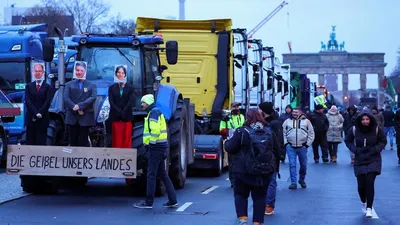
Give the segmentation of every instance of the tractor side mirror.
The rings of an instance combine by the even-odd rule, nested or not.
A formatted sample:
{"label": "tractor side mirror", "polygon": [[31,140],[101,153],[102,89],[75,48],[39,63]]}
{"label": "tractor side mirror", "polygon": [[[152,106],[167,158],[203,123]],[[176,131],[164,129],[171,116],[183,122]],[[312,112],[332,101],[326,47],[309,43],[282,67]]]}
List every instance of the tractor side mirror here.
{"label": "tractor side mirror", "polygon": [[277,86],[277,93],[283,92],[282,91],[282,86],[283,86],[281,81],[278,81]]}
{"label": "tractor side mirror", "polygon": [[168,69],[169,68],[165,65],[161,65],[160,68],[160,72],[162,73],[164,71]]}
{"label": "tractor side mirror", "polygon": [[50,38],[46,38],[43,42],[43,60],[46,62],[50,62],[52,61],[54,56],[54,52],[55,40]]}
{"label": "tractor side mirror", "polygon": [[283,90],[284,88],[284,94],[288,93],[289,90],[288,83],[287,81],[284,81]]}
{"label": "tractor side mirror", "polygon": [[273,78],[268,76],[267,81],[267,90],[271,90],[273,87]]}
{"label": "tractor side mirror", "polygon": [[258,71],[254,71],[256,72],[253,72],[253,87],[257,87],[259,84],[259,75]]}
{"label": "tractor side mirror", "polygon": [[236,68],[237,66],[237,68],[242,69],[242,65],[236,60],[234,60],[234,64]]}
{"label": "tractor side mirror", "polygon": [[173,65],[175,65],[177,63],[178,57],[178,42],[176,41],[167,41],[166,44],[166,56],[168,64]]}

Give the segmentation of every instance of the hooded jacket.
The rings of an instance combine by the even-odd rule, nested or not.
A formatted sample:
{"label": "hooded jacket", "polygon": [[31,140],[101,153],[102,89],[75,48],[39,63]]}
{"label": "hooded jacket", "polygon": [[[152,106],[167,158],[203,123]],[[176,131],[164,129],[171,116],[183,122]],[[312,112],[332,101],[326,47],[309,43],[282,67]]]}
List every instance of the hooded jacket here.
{"label": "hooded jacket", "polygon": [[[387,141],[386,137],[382,128],[378,126],[375,120],[374,116],[367,112],[361,112],[357,117],[355,123],[355,132],[351,131],[353,128],[347,133],[345,140],[346,145],[349,149],[349,150],[355,154],[354,171],[356,176],[363,174],[375,172],[380,175],[382,167],[381,151],[386,147]],[[370,120],[369,126],[362,126],[361,121],[363,116],[368,116]]]}
{"label": "hooded jacket", "polygon": [[314,140],[315,136],[313,127],[311,123],[306,117],[303,113],[298,118],[298,119],[293,118],[293,117],[288,119],[282,124],[283,128],[284,143],[285,147],[288,144],[295,148],[298,148],[304,146],[306,147],[311,146]]}
{"label": "hooded jacket", "polygon": [[[351,106],[347,108],[347,111],[345,115],[344,116],[344,120],[343,129],[346,135],[349,130],[349,129],[355,125],[355,121],[357,117],[357,115],[356,110],[357,110],[355,106]],[[351,111],[353,111],[352,115],[351,112]]]}
{"label": "hooded jacket", "polygon": [[329,123],[329,127],[327,133],[327,141],[330,142],[338,143],[342,142],[342,135],[341,137],[344,120],[344,119],[337,109],[336,111],[331,109],[330,109],[327,114],[326,116],[327,116]]}

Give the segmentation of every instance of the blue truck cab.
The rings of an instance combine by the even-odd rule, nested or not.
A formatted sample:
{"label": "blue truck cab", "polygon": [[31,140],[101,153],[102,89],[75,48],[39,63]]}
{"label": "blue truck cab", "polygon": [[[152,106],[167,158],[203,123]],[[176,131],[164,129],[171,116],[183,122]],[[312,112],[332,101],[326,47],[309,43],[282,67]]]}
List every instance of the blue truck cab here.
{"label": "blue truck cab", "polygon": [[16,117],[14,122],[10,123],[4,123],[3,125],[7,133],[9,144],[15,144],[21,141],[25,129],[24,116],[25,112],[24,105],[24,95],[25,85],[31,81],[31,60],[42,60],[42,42],[47,36],[47,24],[36,24],[34,25],[2,26],[0,29],[0,89],[7,94],[11,101],[16,103],[21,109],[21,115]]}

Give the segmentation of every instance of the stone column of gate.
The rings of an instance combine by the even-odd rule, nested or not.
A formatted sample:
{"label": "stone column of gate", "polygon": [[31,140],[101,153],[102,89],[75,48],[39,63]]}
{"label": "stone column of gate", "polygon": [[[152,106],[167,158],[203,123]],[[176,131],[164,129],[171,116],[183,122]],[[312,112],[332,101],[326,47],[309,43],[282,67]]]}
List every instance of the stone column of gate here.
{"label": "stone column of gate", "polygon": [[383,73],[379,73],[381,74],[378,74],[378,108],[383,107],[384,103],[385,97],[383,93],[384,90],[382,86],[384,78],[384,74]]}
{"label": "stone column of gate", "polygon": [[[349,105],[349,99],[348,82],[349,84],[348,79],[348,74],[342,74],[342,90],[343,98],[342,96],[343,101],[343,105],[346,109]],[[346,96],[347,98],[344,97]]]}
{"label": "stone column of gate", "polygon": [[324,74],[318,74],[318,85],[325,85],[325,83]]}
{"label": "stone column of gate", "polygon": [[361,97],[368,97],[368,94],[366,90],[366,86],[367,78],[365,73],[361,74],[360,75],[360,85],[361,93]]}

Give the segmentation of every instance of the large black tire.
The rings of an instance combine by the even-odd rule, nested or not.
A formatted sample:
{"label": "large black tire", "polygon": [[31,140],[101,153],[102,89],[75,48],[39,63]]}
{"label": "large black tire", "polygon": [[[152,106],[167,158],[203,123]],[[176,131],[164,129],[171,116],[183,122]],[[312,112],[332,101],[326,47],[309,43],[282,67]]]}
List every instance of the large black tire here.
{"label": "large black tire", "polygon": [[168,125],[169,140],[170,148],[170,157],[171,163],[169,173],[170,178],[176,189],[183,189],[186,181],[188,158],[188,139],[189,127],[189,122],[187,113],[187,109],[182,100],[178,100],[177,107],[174,113],[174,116]]}
{"label": "large black tire", "polygon": [[0,168],[6,168],[7,152],[7,139],[4,132],[0,129],[0,161]]}
{"label": "large black tire", "polygon": [[65,144],[64,142],[65,140],[63,133],[64,133],[64,124],[59,120],[51,120],[50,119],[49,124],[47,131],[47,138],[46,145],[51,146],[61,146]]}
{"label": "large black tire", "polygon": [[[148,156],[145,148],[143,144],[143,140],[144,122],[140,121],[133,124],[132,133],[132,148],[137,148],[137,170],[142,170],[143,174],[135,179],[136,180],[131,180],[127,179],[126,182],[131,188],[135,196],[146,196],[147,180],[146,173],[147,175]],[[166,192],[165,188],[162,182],[158,179],[157,179],[155,196],[163,196]],[[169,161],[167,160],[167,166]],[[167,174],[168,172],[168,166],[167,169]]]}

